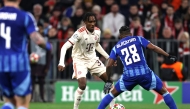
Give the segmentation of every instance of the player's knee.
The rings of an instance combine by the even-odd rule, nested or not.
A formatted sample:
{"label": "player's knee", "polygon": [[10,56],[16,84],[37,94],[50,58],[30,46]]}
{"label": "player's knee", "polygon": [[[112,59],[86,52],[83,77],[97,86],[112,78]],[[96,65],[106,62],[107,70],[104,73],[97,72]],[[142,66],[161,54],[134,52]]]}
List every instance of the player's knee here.
{"label": "player's knee", "polygon": [[78,81],[79,87],[81,90],[85,90],[86,86],[86,78],[79,78]]}
{"label": "player's knee", "polygon": [[160,89],[160,94],[162,94],[162,95],[166,93],[167,93],[167,89],[164,87],[162,87],[161,91]]}
{"label": "player's knee", "polygon": [[85,90],[86,86],[86,84],[79,84],[79,87],[81,90]]}
{"label": "player's knee", "polygon": [[16,102],[16,107],[18,107],[22,106],[28,108],[29,106],[29,105],[31,98],[31,94],[29,94],[25,96],[15,96]]}

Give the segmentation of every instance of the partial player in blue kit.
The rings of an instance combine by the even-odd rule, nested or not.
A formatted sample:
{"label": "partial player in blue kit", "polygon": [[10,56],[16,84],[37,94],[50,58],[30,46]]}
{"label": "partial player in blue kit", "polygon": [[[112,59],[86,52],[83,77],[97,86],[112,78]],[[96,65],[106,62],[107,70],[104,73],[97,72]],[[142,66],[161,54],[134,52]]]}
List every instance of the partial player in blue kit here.
{"label": "partial player in blue kit", "polygon": [[[149,90],[154,90],[156,91],[163,96],[165,102],[167,106],[171,109],[177,109],[177,107],[173,99],[167,90],[163,85],[161,80],[160,79],[148,66],[146,62],[146,60],[144,56],[143,48],[147,48],[150,49],[155,52],[163,55],[169,58],[169,59],[174,62],[178,59],[174,56],[172,56],[167,53],[157,46],[152,44],[151,42],[140,36],[133,36],[130,32],[130,28],[126,26],[122,26],[119,31],[120,32],[119,41],[113,48],[110,54],[110,55],[106,69],[106,73],[107,73],[109,79],[107,81],[104,86],[104,92],[109,94],[106,95],[101,102],[98,107],[98,109],[105,109],[112,99],[116,97],[120,94],[125,91],[130,91],[137,85],[141,85],[144,89]],[[112,83],[110,80],[110,75],[112,70],[111,70],[117,57],[119,57],[122,62],[124,67],[123,74],[117,82],[113,90],[109,93]]]}
{"label": "partial player in blue kit", "polygon": [[14,109],[15,107],[18,109],[27,109],[29,108],[29,104],[31,97],[31,87],[30,70],[29,55],[28,57],[27,44],[28,36],[37,44],[43,48],[49,50],[52,48],[50,43],[49,42],[45,42],[44,38],[36,31],[38,31],[34,17],[29,13],[23,11],[19,9],[19,6],[20,0],[4,0],[4,3],[5,7],[1,8],[0,11],[0,87],[3,91],[3,95],[5,98],[5,103],[2,107],[2,109]]}

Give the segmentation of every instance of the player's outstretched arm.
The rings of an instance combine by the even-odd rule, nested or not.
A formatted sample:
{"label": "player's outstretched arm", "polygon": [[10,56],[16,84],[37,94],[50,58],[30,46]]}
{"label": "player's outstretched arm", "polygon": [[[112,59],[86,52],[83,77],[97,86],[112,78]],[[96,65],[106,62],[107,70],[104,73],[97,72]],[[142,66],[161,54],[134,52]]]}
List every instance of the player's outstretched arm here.
{"label": "player's outstretched arm", "polygon": [[101,55],[105,57],[106,60],[107,58],[108,60],[109,56],[102,47],[99,43],[96,43],[96,49]]}
{"label": "player's outstretched arm", "polygon": [[52,47],[50,43],[45,41],[45,40],[41,35],[41,34],[35,31],[36,32],[32,32],[30,35],[30,37],[36,44],[45,49],[50,50],[52,49]]}
{"label": "player's outstretched arm", "polygon": [[151,43],[150,42],[147,46],[147,48],[152,50],[157,53],[161,54],[167,57],[174,62],[178,61],[177,60],[177,57],[175,56],[170,55],[162,49],[159,47]]}
{"label": "player's outstretched arm", "polygon": [[61,50],[59,63],[58,68],[59,71],[63,71],[65,66],[65,56],[67,49],[68,49],[73,46],[72,45],[68,40],[62,47]]}
{"label": "player's outstretched arm", "polygon": [[167,57],[170,55],[164,51],[164,50],[157,46],[151,43],[150,42],[147,46],[147,48],[152,50],[157,53],[161,54]]}

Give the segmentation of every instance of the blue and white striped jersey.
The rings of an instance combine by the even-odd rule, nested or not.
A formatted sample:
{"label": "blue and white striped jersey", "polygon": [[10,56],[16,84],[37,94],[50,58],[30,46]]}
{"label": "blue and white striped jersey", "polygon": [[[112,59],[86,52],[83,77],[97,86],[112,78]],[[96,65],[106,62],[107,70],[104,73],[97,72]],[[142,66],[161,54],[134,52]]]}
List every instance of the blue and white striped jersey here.
{"label": "blue and white striped jersey", "polygon": [[144,38],[140,36],[127,36],[119,41],[113,48],[110,54],[110,58],[116,60],[117,57],[119,56],[122,62],[124,67],[124,71],[123,73],[127,76],[131,77],[139,75],[142,75],[148,72],[149,70],[149,68],[146,62],[146,60],[144,56],[143,48],[142,47],[146,48],[147,46],[150,42]]}
{"label": "blue and white striped jersey", "polygon": [[28,36],[33,32],[37,31],[37,28],[36,23],[34,18],[31,14],[18,9],[13,7],[4,7],[0,9],[0,73],[3,72],[15,72],[26,71],[30,71],[29,60],[27,49],[27,44]]}

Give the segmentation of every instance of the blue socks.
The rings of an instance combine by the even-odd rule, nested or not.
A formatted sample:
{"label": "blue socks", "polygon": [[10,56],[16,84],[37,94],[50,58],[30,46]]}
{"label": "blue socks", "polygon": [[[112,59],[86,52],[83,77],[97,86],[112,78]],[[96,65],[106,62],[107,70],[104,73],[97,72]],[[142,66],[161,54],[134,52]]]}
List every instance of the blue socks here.
{"label": "blue socks", "polygon": [[11,103],[5,103],[2,107],[1,109],[14,109],[14,105]]}
{"label": "blue socks", "polygon": [[97,109],[105,109],[113,99],[115,97],[110,93],[106,95],[102,100]]}
{"label": "blue socks", "polygon": [[170,109],[177,109],[177,107],[173,99],[169,93],[168,92],[164,94],[163,93],[163,97],[166,104]]}
{"label": "blue socks", "polygon": [[[177,109],[177,107],[173,99],[169,93],[168,92],[164,94],[163,93],[163,97],[166,104],[170,109]],[[110,93],[106,95],[102,100],[97,109],[105,109],[113,99],[115,97]]]}

